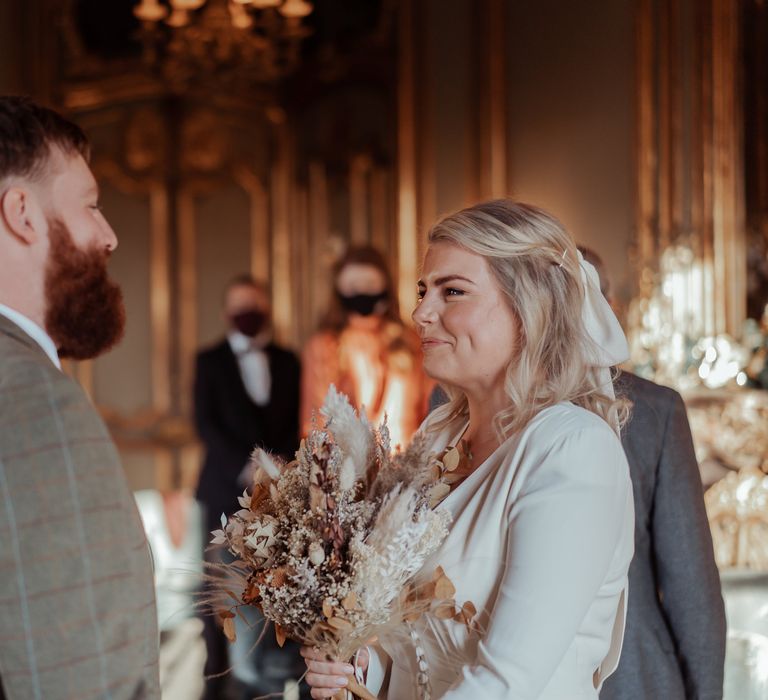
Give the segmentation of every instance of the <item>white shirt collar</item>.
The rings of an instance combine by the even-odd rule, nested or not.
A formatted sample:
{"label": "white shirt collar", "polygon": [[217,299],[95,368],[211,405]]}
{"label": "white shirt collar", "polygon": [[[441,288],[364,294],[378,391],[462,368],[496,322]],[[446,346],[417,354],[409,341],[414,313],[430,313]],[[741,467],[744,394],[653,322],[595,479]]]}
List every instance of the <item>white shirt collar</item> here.
{"label": "white shirt collar", "polygon": [[61,365],[55,344],[48,334],[38,325],[33,321],[19,312],[11,308],[0,303],[0,314],[14,323],[32,339],[37,343],[57,368],[61,370]]}
{"label": "white shirt collar", "polygon": [[230,347],[235,355],[240,355],[251,350],[263,350],[269,342],[271,338],[271,334],[268,329],[251,338],[235,330],[230,331],[227,336]]}

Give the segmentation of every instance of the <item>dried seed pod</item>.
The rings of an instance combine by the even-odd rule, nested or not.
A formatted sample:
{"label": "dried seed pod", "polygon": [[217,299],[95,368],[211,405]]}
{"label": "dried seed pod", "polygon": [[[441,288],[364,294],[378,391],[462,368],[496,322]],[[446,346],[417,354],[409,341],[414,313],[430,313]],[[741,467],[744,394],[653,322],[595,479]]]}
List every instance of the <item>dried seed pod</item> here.
{"label": "dried seed pod", "polygon": [[318,566],[324,562],[325,558],[325,552],[323,547],[318,543],[314,542],[309,545],[308,550],[308,556],[310,560],[313,565]]}

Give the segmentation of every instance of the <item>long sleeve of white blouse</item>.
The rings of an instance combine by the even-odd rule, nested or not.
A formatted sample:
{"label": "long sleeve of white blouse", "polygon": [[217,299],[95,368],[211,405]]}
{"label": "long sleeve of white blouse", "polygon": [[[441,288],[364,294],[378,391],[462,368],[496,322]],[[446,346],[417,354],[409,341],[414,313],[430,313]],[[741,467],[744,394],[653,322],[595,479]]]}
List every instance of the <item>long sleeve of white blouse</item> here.
{"label": "long sleeve of white blouse", "polygon": [[632,496],[626,460],[620,443],[607,426],[594,426],[573,431],[561,437],[529,469],[519,496],[507,506],[509,533],[504,571],[500,591],[485,634],[478,647],[476,662],[463,668],[460,677],[444,696],[444,700],[475,700],[482,698],[525,700],[539,697],[568,650],[610,571],[619,545],[631,555]]}

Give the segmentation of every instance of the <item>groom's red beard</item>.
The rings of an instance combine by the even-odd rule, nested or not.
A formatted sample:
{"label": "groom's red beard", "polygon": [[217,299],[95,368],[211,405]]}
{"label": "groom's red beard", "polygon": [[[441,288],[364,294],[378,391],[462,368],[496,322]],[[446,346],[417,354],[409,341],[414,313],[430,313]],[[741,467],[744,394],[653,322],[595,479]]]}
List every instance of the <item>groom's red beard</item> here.
{"label": "groom's red beard", "polygon": [[122,337],[125,325],[125,312],[121,288],[108,277],[107,266],[109,254],[106,250],[92,248],[85,251],[78,248],[66,226],[60,220],[50,220],[49,225],[50,246],[45,275],[45,295],[46,301],[45,328],[57,347],[60,357],[81,360],[93,358],[114,346]]}

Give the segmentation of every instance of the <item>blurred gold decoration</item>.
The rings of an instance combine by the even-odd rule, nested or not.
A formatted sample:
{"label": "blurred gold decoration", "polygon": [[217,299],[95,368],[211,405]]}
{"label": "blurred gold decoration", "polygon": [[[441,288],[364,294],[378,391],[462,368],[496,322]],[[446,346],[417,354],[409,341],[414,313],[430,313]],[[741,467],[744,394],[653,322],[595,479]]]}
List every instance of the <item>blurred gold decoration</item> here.
{"label": "blurred gold decoration", "polygon": [[124,133],[125,161],[128,167],[134,172],[145,172],[158,166],[166,156],[166,144],[165,127],[162,116],[156,109],[145,107],[137,110],[129,120]]}
{"label": "blurred gold decoration", "polygon": [[162,0],[140,0],[134,8],[134,14],[142,23],[142,36],[146,61],[161,73],[173,90],[181,91],[196,83],[214,80],[220,88],[229,83],[240,87],[245,83],[255,85],[273,82],[293,72],[299,63],[301,43],[311,32],[302,20],[313,12],[313,4],[307,0]]}
{"label": "blurred gold decoration", "polygon": [[191,113],[181,126],[182,162],[185,167],[202,172],[211,172],[221,167],[226,159],[230,146],[229,136],[226,130],[222,129],[220,121],[214,112],[206,110],[197,110]]}
{"label": "blurred gold decoration", "polygon": [[169,448],[171,449],[196,445],[197,439],[194,428],[188,419],[165,412],[161,412],[151,408],[143,409],[129,415],[101,405],[99,410],[114,440],[121,448],[130,447],[136,449]]}
{"label": "blurred gold decoration", "polygon": [[656,381],[682,388],[698,383],[695,372],[688,383],[691,349],[698,339],[711,333],[712,329],[705,314],[707,305],[701,304],[711,283],[711,271],[697,259],[692,250],[684,244],[668,247],[661,256],[657,274],[648,269],[643,270],[640,281],[641,293],[630,305],[628,316],[628,332],[633,366],[639,373]]}
{"label": "blurred gold decoration", "polygon": [[763,390],[740,388],[712,391],[703,390],[686,394],[686,401],[690,423],[695,442],[698,461],[715,460],[732,470],[768,472],[768,393]]}
{"label": "blurred gold decoration", "polygon": [[747,569],[753,571],[768,571],[768,476],[756,469],[746,469],[737,473],[733,472],[709,489],[704,497],[711,528],[717,565],[722,569]]}
{"label": "blurred gold decoration", "polygon": [[628,317],[628,335],[630,342],[632,367],[639,374],[655,381],[687,391],[699,388],[718,389],[729,386],[744,386],[749,379],[746,370],[750,360],[750,350],[725,333],[713,334],[714,325],[706,301],[713,284],[712,267],[699,260],[689,246],[675,245],[666,249],[661,257],[658,274],[646,268],[641,277],[641,293],[630,305]]}

